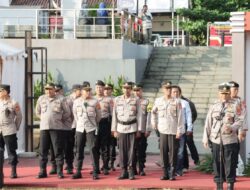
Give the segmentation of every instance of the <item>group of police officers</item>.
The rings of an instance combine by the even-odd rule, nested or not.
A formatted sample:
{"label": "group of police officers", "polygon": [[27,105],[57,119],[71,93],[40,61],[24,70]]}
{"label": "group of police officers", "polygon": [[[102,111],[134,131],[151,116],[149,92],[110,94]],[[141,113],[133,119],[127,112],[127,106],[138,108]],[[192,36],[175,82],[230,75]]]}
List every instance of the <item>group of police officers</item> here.
{"label": "group of police officers", "polygon": [[[82,85],[78,84],[72,86],[72,93],[68,96],[64,97],[62,86],[51,83],[45,85],[45,94],[39,97],[36,106],[36,113],[40,120],[40,138],[39,149],[40,171],[37,178],[47,178],[47,171],[48,155],[50,150],[52,168],[49,174],[57,174],[58,178],[64,178],[63,171],[64,159],[66,163],[67,174],[72,174],[73,179],[82,178],[82,169],[84,157],[84,149],[87,143],[93,168],[92,175],[93,180],[99,179],[100,169],[106,176],[111,170],[115,170],[114,163],[116,156],[116,143],[119,148],[119,162],[121,169],[121,173],[118,179],[128,179],[133,180],[137,174],[142,176],[146,175],[144,170],[146,159],[147,138],[153,129],[159,133],[159,140],[160,154],[163,171],[162,180],[175,180],[176,170],[180,150],[181,138],[185,135],[192,133],[187,117],[185,105],[180,96],[181,90],[179,86],[173,86],[170,81],[162,81],[163,96],[156,99],[151,111],[148,110],[149,101],[143,97],[142,85],[129,82],[122,84],[123,95],[116,97],[112,96],[113,85],[98,80],[95,85],[95,97],[89,82],[85,81]],[[246,104],[237,96],[239,85],[233,81],[219,85],[219,99],[210,107],[205,124],[203,142],[205,147],[211,146],[214,162],[213,167],[215,175],[214,180],[217,185],[217,189],[223,189],[223,182],[227,181],[229,190],[234,188],[239,150],[239,143],[244,140],[247,131],[246,118]],[[10,85],[0,85],[0,145],[2,149],[6,145],[10,162],[12,167],[11,178],[17,178],[16,167],[18,162],[16,153],[17,145],[16,133],[22,120],[22,116],[19,105],[10,96]],[[75,158],[76,164],[76,170],[73,174],[73,164]],[[99,165],[100,158],[103,163],[101,169]],[[174,88],[180,92],[176,95]]]}

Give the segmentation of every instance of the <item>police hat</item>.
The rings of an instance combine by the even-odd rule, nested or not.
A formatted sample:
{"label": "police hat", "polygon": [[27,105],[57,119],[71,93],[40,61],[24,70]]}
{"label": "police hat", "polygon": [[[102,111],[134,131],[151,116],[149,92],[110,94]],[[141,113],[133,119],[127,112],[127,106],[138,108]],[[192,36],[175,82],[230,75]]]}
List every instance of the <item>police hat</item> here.
{"label": "police hat", "polygon": [[72,86],[72,90],[78,90],[82,88],[83,87],[79,84],[75,84]]}
{"label": "police hat", "polygon": [[133,86],[133,90],[139,90],[143,88],[144,87],[140,84],[136,84]]}
{"label": "police hat", "polygon": [[131,88],[131,90],[133,86],[133,82],[125,82],[122,87],[125,88]]}
{"label": "police hat", "polygon": [[229,81],[231,82],[227,82],[229,83],[231,87],[239,88],[239,84],[238,83],[234,81]]}
{"label": "police hat", "polygon": [[47,83],[44,88],[47,89],[55,89],[55,84],[53,83]]}
{"label": "police hat", "polygon": [[164,81],[161,83],[161,86],[167,88],[171,88],[172,84],[172,82],[170,81],[166,81],[168,80]]}
{"label": "police hat", "polygon": [[229,94],[230,92],[230,84],[228,83],[223,83],[219,85],[218,88],[219,92],[222,94]]}
{"label": "police hat", "polygon": [[105,84],[105,85],[104,89],[113,89],[113,85],[114,84],[109,83]]}
{"label": "police hat", "polygon": [[60,84],[56,84],[55,86],[55,90],[58,91],[62,90],[63,88],[64,87]]}
{"label": "police hat", "polygon": [[91,90],[93,88],[90,87],[90,83],[88,81],[84,81],[81,89],[84,90]]}
{"label": "police hat", "polygon": [[103,81],[99,80],[97,80],[95,84],[95,85],[102,86],[103,86],[104,88],[105,84]]}
{"label": "police hat", "polygon": [[10,91],[10,85],[2,84],[0,86],[0,91],[3,91],[4,90],[8,92],[9,95]]}

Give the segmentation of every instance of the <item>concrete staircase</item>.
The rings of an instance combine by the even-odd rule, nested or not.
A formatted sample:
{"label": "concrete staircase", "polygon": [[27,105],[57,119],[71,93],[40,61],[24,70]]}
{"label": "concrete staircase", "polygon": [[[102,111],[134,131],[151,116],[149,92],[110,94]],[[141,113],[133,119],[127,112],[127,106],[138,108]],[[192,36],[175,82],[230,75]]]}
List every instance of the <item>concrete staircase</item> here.
{"label": "concrete staircase", "polygon": [[[195,123],[195,141],[200,153],[205,153],[201,143],[204,123],[209,106],[212,103],[216,100],[218,84],[231,80],[231,47],[170,47],[168,48],[155,48],[149,61],[143,81],[144,87],[144,95],[152,102],[154,102],[155,98],[163,95],[160,84],[164,80],[169,80],[181,87],[184,96],[191,99],[195,103],[198,113],[198,118]],[[152,135],[151,138],[155,138]]]}

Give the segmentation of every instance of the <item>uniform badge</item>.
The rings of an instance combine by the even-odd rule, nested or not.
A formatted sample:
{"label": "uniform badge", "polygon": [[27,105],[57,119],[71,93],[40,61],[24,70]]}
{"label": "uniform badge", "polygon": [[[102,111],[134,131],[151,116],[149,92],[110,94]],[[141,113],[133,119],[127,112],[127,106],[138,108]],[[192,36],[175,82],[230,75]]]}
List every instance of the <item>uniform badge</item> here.
{"label": "uniform badge", "polygon": [[20,111],[20,107],[19,104],[16,104],[15,107],[15,111],[18,112]]}
{"label": "uniform badge", "polygon": [[101,108],[99,101],[96,105],[96,109],[100,110]]}

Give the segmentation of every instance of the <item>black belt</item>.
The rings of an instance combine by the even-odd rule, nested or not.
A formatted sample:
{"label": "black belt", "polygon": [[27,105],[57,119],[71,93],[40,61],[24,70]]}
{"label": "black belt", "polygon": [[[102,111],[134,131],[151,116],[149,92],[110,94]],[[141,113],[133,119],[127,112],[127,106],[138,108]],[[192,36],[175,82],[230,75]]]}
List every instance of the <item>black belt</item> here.
{"label": "black belt", "polygon": [[133,124],[137,122],[137,119],[132,120],[127,122],[125,122],[118,120],[117,122],[120,124],[125,125],[129,125]]}

